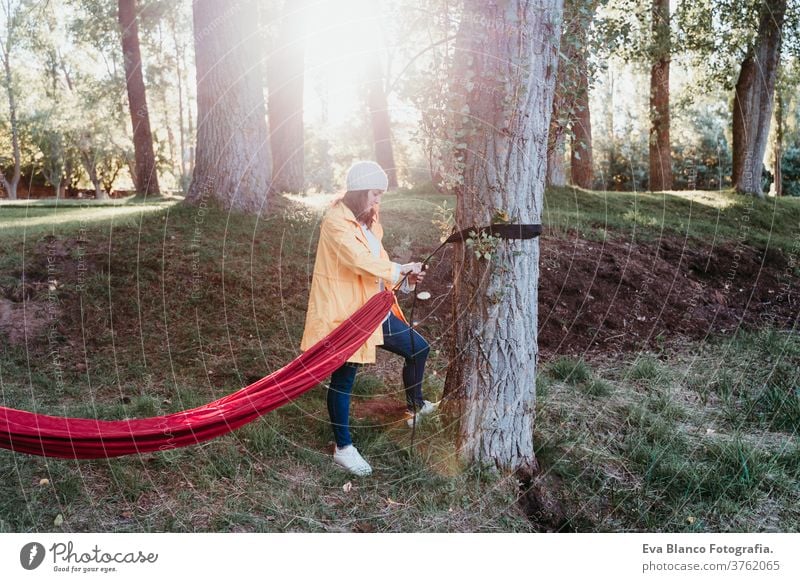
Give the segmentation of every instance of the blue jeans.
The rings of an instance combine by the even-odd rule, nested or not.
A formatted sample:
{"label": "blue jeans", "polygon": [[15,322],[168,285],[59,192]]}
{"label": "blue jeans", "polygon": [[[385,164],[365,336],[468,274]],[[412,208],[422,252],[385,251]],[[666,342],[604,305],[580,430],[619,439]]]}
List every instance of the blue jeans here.
{"label": "blue jeans", "polygon": [[[405,359],[402,375],[405,389],[407,405],[410,411],[423,406],[422,383],[425,365],[430,349],[428,342],[417,331],[411,331],[409,326],[390,312],[389,318],[383,324],[384,344],[380,347]],[[352,444],[349,428],[349,413],[352,388],[359,364],[345,363],[332,374],[327,394],[327,405],[336,443],[339,448]],[[411,333],[414,337],[414,354],[411,348]]]}

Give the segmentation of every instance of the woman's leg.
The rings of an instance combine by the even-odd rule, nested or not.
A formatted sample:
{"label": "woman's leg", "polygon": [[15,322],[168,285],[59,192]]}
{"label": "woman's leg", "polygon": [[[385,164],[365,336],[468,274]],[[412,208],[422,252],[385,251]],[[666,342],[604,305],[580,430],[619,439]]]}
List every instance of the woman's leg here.
{"label": "woman's leg", "polygon": [[336,444],[340,449],[352,444],[349,426],[350,399],[353,385],[357,370],[359,364],[345,363],[332,374],[330,383],[327,393],[327,405]]}
{"label": "woman's leg", "polygon": [[[400,355],[405,358],[405,364],[403,368],[403,381],[406,393],[407,407],[413,411],[419,409],[423,404],[422,383],[426,361],[430,350],[428,342],[416,331],[412,331],[408,325],[391,312],[389,317],[383,324],[384,343],[381,347],[393,353]],[[413,352],[412,349],[412,332],[413,334]]]}

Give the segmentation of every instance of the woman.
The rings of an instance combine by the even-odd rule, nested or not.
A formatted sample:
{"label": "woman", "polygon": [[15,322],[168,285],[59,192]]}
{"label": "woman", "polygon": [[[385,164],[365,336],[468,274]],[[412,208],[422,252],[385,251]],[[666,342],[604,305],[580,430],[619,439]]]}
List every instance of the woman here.
{"label": "woman", "polygon": [[[348,191],[331,206],[322,222],[301,349],[305,351],[328,334],[386,285],[393,286],[407,274],[407,288],[423,280],[424,276],[420,263],[397,264],[391,261],[381,243],[383,230],[378,219],[378,210],[381,196],[388,186],[388,178],[378,163],[363,161],[354,164],[348,171],[346,181]],[[336,444],[333,461],[353,473],[362,476],[371,474],[371,468],[353,445],[349,429],[350,397],[358,365],[375,362],[377,346],[406,358],[402,376],[406,394],[407,410],[405,419],[410,426],[422,416],[435,410],[435,405],[423,399],[421,386],[429,345],[416,331],[412,331],[395,301],[391,312],[382,324],[353,356],[332,374],[327,394],[327,404]]]}

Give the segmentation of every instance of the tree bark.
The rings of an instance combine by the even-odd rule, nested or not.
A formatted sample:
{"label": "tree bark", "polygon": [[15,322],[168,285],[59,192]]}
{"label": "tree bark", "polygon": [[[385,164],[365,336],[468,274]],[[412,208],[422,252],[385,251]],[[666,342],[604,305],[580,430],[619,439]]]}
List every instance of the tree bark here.
{"label": "tree bark", "polygon": [[387,98],[384,85],[384,76],[381,64],[377,56],[373,56],[369,62],[367,71],[368,81],[368,102],[374,141],[375,159],[388,175],[388,189],[395,189],[398,185],[391,135],[391,121],[389,113]]}
{"label": "tree bark", "polygon": [[[94,153],[88,145],[81,146],[80,155],[81,161],[91,182],[95,189],[95,198],[99,200],[106,200],[108,197],[102,187],[101,181],[97,171],[97,162]],[[87,135],[81,139],[87,143],[88,143],[90,139]]]}
{"label": "tree bark", "polygon": [[784,133],[783,110],[783,97],[780,90],[776,90],[775,99],[775,132],[774,155],[773,169],[774,179],[773,185],[775,196],[779,197],[783,195],[782,180],[782,162]]}
{"label": "tree bark", "polygon": [[136,169],[134,184],[137,192],[145,194],[160,194],[145,88],[142,72],[142,66],[136,17],[137,7],[136,0],[118,0],[118,17],[121,30],[124,67],[126,75],[126,83],[132,127]]}
{"label": "tree bark", "polygon": [[567,89],[567,81],[569,61],[569,57],[559,62],[558,76],[554,92],[553,103],[548,134],[546,185],[560,187],[566,185],[566,172],[564,163],[567,126],[569,122],[565,93]]}
{"label": "tree bark", "polygon": [[605,101],[605,122],[607,130],[607,137],[609,145],[607,149],[607,157],[608,171],[604,179],[604,189],[609,190],[614,190],[618,189],[615,181],[614,171],[617,154],[617,141],[614,126],[615,122],[614,111],[614,101],[615,81],[613,69],[608,66],[607,83],[607,93]]}
{"label": "tree bark", "polygon": [[577,81],[572,125],[571,150],[571,183],[585,189],[591,189],[593,185],[593,157],[591,119],[589,96],[589,84],[587,56],[587,51],[578,51],[576,55]]}
{"label": "tree bark", "polygon": [[653,0],[652,10],[653,58],[651,69],[650,116],[651,123],[649,145],[649,191],[658,191],[671,190],[673,182],[671,164],[670,127],[670,89],[669,85],[670,69],[670,15],[669,0]]}
{"label": "tree bark", "polygon": [[170,29],[176,53],[174,61],[175,65],[176,85],[178,93],[179,141],[180,160],[179,161],[179,183],[181,191],[185,191],[187,174],[187,159],[188,157],[184,122],[183,69],[181,65],[185,48],[180,42],[174,15],[169,15],[169,21]]}
{"label": "tree bark", "polygon": [[763,164],[772,113],[773,100],[781,43],[781,36],[787,4],[786,0],[765,0],[761,8],[758,33],[755,42],[744,59],[736,85],[733,106],[733,158],[732,179],[736,192],[764,197],[761,181]]}
{"label": "tree bark", "polygon": [[[458,34],[453,72],[455,133],[463,137],[454,159],[458,174],[456,221],[458,229],[489,224],[497,210],[505,211],[514,223],[540,223],[546,172],[546,147],[558,61],[562,0],[544,0],[533,4],[522,0],[502,0],[489,4],[480,0],[466,0]],[[464,461],[489,463],[500,469],[534,473],[538,470],[533,445],[537,335],[538,239],[500,242],[491,251],[491,260],[476,257],[476,245],[461,245],[454,261],[454,321],[451,359],[446,382],[446,409],[460,412],[458,447]]]}
{"label": "tree bark", "polygon": [[308,0],[301,2],[285,2],[277,48],[272,52],[267,65],[267,75],[269,91],[269,114],[270,140],[274,173],[273,180],[273,187],[275,191],[297,193],[302,192],[305,186],[304,173],[304,130],[303,115],[305,30],[303,14]]}
{"label": "tree bark", "polygon": [[13,200],[17,199],[17,190],[21,175],[21,159],[19,139],[19,127],[17,115],[16,101],[14,93],[13,82],[10,60],[11,60],[10,52],[12,47],[12,29],[13,25],[10,21],[16,19],[16,14],[12,17],[10,5],[6,12],[7,25],[8,29],[6,41],[3,47],[3,60],[6,82],[7,96],[9,107],[9,116],[14,164],[14,169],[10,181],[0,168],[0,179],[9,199]]}
{"label": "tree bark", "polygon": [[253,213],[266,212],[272,172],[268,133],[265,115],[265,103],[260,72],[257,26],[257,1],[243,0],[235,4],[222,3],[215,0],[195,0],[193,7],[197,87],[197,144],[194,171],[186,202],[199,204],[209,197],[224,208]]}
{"label": "tree bark", "polygon": [[[588,85],[587,34],[594,16],[595,4],[594,0],[565,0],[557,80],[553,102],[553,109],[548,137],[548,158],[547,185],[563,186],[567,183],[565,163],[565,148],[568,135],[574,137],[581,103],[579,92],[580,85],[585,84],[586,92],[583,99],[588,107]],[[581,157],[580,153],[573,152],[573,161]],[[581,115],[588,115],[588,111],[583,111]]]}

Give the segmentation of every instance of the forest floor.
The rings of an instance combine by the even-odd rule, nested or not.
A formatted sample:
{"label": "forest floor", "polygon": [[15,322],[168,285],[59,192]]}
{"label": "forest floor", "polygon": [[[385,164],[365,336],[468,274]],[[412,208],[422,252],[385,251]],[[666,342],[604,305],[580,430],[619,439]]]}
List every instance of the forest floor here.
{"label": "forest floor", "polygon": [[[442,417],[418,427],[412,453],[409,431],[397,421],[401,412],[400,361],[385,353],[358,374],[353,409],[355,439],[376,470],[370,479],[353,479],[332,466],[324,390],[316,390],[238,431],[203,445],[161,453],[98,461],[64,461],[0,452],[0,531],[695,531],[796,531],[800,518],[800,376],[800,200],[751,201],[728,193],[607,193],[555,188],[546,194],[541,244],[536,446],[549,490],[563,509],[556,523],[530,522],[519,503],[519,485],[513,477],[460,465],[453,442],[454,426]],[[299,200],[277,199],[269,216],[254,218],[180,205],[174,200],[132,200],[118,206],[0,207],[0,384],[3,405],[59,415],[117,418],[162,414],[202,404],[266,375],[297,356],[324,197]],[[405,191],[384,196],[385,247],[397,260],[419,259],[435,247],[453,199],[418,191]],[[415,317],[432,344],[425,389],[432,398],[440,397],[446,370],[452,251],[434,259],[426,285],[434,298],[416,306]]]}

